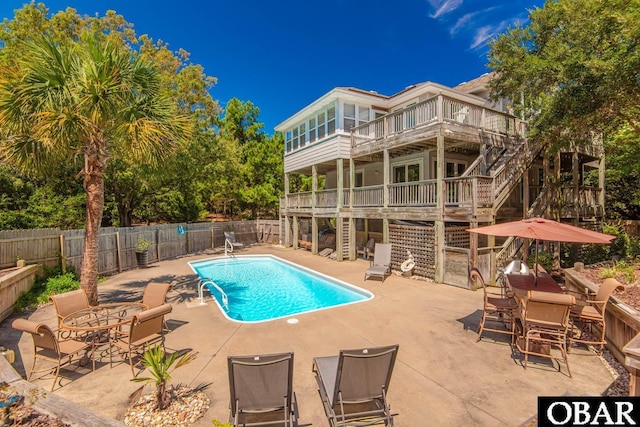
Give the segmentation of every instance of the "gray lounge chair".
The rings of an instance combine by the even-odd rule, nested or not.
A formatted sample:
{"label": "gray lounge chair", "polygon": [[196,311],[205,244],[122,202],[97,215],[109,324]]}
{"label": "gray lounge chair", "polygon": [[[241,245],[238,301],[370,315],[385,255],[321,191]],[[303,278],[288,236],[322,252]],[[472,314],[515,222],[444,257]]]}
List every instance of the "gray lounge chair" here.
{"label": "gray lounge chair", "polygon": [[387,244],[375,243],[375,249],[374,258],[369,268],[365,272],[364,280],[367,280],[370,276],[381,277],[383,282],[385,278],[391,271],[391,244]]}
{"label": "gray lounge chair", "polygon": [[313,368],[326,415],[331,427],[351,425],[363,426],[384,423],[385,426],[393,426],[393,417],[398,414],[392,414],[387,399],[387,393],[399,345],[392,345],[375,348],[340,351],[339,356],[319,357],[314,358]]}
{"label": "gray lounge chair", "polygon": [[227,241],[233,248],[233,250],[239,249],[243,249],[244,248],[244,244],[236,241],[235,233],[232,231],[226,231],[224,232],[225,240],[225,245]]}
{"label": "gray lounge chair", "polygon": [[295,394],[292,390],[293,362],[293,352],[279,354],[248,356],[228,356],[228,363],[230,394],[230,411],[229,422],[236,426],[298,426],[297,418],[298,412]]}

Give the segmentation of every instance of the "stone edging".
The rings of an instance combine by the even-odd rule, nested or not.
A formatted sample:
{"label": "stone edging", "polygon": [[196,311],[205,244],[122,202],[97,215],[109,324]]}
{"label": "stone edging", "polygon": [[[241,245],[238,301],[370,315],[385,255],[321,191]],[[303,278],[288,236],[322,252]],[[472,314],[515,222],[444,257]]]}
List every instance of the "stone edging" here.
{"label": "stone edging", "polygon": [[4,357],[0,356],[0,382],[4,381],[14,388],[22,395],[28,396],[31,390],[39,390],[39,396],[33,405],[33,407],[44,414],[48,415],[72,426],[82,427],[86,426],[99,427],[122,427],[124,424],[100,414],[94,412],[69,400],[48,391],[46,391],[22,379],[12,366]]}

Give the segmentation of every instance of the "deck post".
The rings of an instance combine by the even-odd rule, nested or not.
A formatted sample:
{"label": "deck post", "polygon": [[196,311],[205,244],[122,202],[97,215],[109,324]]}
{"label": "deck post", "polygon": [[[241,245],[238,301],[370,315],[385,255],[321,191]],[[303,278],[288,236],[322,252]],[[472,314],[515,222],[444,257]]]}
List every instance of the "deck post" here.
{"label": "deck post", "polygon": [[338,158],[337,161],[337,207],[338,211],[343,207],[344,189],[344,158]]}
{"label": "deck post", "polygon": [[316,215],[312,216],[312,254],[315,254],[314,255],[318,253],[318,235],[319,231],[318,224],[318,220],[316,216],[314,216]]}
{"label": "deck post", "polygon": [[336,221],[336,261],[343,261],[343,250],[344,230],[343,225],[344,219],[337,214]]}
{"label": "deck post", "polygon": [[383,151],[383,207],[387,209],[389,201],[389,196],[388,187],[390,178],[389,165],[390,161],[389,156],[389,151],[386,147]]}
{"label": "deck post", "polygon": [[293,215],[293,249],[298,249],[299,247],[299,219],[297,215]]}
{"label": "deck post", "polygon": [[435,269],[434,280],[438,283],[444,283],[445,255],[445,226],[444,217],[446,192],[444,176],[446,170],[444,160],[445,156],[444,143],[444,136],[440,131],[437,135],[437,151],[436,155],[437,161],[436,172],[437,186],[436,184],[437,198],[437,218],[434,222],[435,230]]}
{"label": "deck post", "polygon": [[349,242],[348,251],[348,258],[351,262],[356,259],[356,232],[355,219],[350,212],[348,220],[348,238]]}
{"label": "deck post", "polygon": [[289,215],[285,215],[285,222],[284,239],[285,237],[284,246],[286,247],[290,247],[291,237],[291,222],[290,217]]}

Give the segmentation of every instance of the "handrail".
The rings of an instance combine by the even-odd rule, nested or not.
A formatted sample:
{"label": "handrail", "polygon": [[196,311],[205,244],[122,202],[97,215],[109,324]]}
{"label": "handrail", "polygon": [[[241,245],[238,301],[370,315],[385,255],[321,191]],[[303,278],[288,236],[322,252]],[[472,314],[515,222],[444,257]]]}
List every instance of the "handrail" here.
{"label": "handrail", "polygon": [[211,279],[201,280],[200,279],[199,290],[200,305],[205,305],[203,293],[203,289],[205,285],[210,285],[216,288],[221,294],[222,301],[224,306],[227,311],[229,310],[228,297],[224,291]]}
{"label": "handrail", "polygon": [[228,239],[225,239],[224,249],[225,255],[226,256],[228,256],[229,253],[233,253],[233,246],[232,242]]}

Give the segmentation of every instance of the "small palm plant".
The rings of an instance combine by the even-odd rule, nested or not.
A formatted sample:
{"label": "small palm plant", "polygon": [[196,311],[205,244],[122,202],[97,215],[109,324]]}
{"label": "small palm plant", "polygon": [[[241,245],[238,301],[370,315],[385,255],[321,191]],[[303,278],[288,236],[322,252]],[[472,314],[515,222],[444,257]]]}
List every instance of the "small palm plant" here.
{"label": "small palm plant", "polygon": [[[166,388],[171,378],[171,374],[174,370],[191,362],[196,358],[197,353],[192,351],[185,354],[178,358],[178,353],[176,352],[167,357],[163,348],[161,345],[156,345],[145,352],[143,358],[143,364],[151,373],[152,377],[144,377],[134,378],[130,381],[137,382],[155,383],[156,406],[154,410],[162,410],[167,408],[171,402],[171,391]],[[135,394],[142,394],[143,385]]]}

